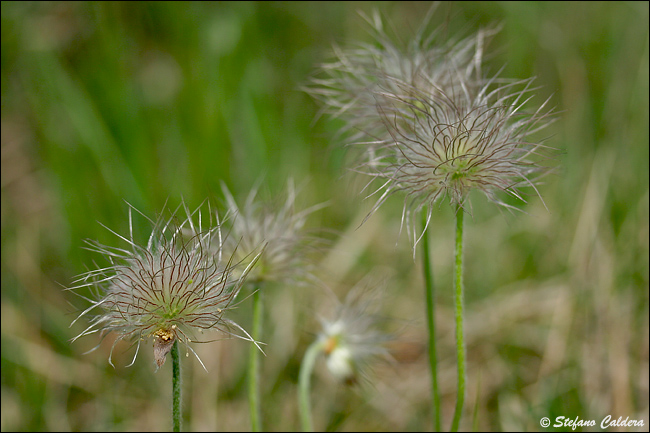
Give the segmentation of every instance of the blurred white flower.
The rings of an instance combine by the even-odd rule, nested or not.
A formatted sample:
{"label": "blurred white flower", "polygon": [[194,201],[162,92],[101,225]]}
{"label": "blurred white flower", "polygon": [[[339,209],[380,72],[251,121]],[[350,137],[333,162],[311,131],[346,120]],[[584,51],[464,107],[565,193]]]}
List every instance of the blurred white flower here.
{"label": "blurred white flower", "polygon": [[378,288],[370,288],[364,283],[360,283],[347,294],[344,302],[338,305],[331,319],[321,319],[322,331],[318,336],[319,342],[326,356],[326,364],[331,374],[339,380],[352,384],[365,377],[374,362],[383,359],[391,359],[385,344],[395,339],[392,335],[384,332],[380,327],[386,319],[379,315],[381,292]]}

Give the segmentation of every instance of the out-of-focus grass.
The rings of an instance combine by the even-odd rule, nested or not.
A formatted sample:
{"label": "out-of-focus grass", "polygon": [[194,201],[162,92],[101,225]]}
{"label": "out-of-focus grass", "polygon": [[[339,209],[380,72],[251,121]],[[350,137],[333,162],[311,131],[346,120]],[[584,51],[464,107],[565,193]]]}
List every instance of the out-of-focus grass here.
{"label": "out-of-focus grass", "polygon": [[[333,44],[368,38],[357,10],[370,11],[371,3],[40,3],[2,2],[2,430],[168,430],[171,385],[167,366],[154,375],[148,350],[131,369],[127,346],[116,346],[116,370],[107,364],[108,340],[92,354],[80,355],[98,342],[90,337],[69,344],[83,324],[68,327],[82,301],[61,290],[97,258],[81,248],[86,237],[111,245],[118,241],[96,221],[124,234],[128,229],[126,200],[150,216],[183,199],[195,208],[206,198],[218,204],[222,180],[241,197],[261,178],[267,196],[281,192],[290,176],[301,186],[301,205],[330,201],[330,206],[310,221],[312,226],[340,232],[319,262],[324,282],[340,296],[366,272],[376,269],[389,277],[385,314],[407,322],[401,342],[394,347],[395,364],[376,369],[374,386],[354,390],[334,384],[320,367],[315,375],[313,403],[316,428],[335,430],[430,430],[422,281],[405,236],[398,237],[401,200],[397,196],[357,230],[370,205],[356,194],[362,181],[344,173],[347,158],[336,137],[337,122],[316,118],[319,106],[299,90]],[[445,23],[451,36],[497,21],[504,27],[491,46],[493,71],[506,63],[505,77],[538,76],[538,104],[550,95],[562,114],[546,134],[555,134],[549,143],[560,149],[557,172],[540,188],[549,211],[533,196],[522,214],[504,215],[478,198],[467,224],[466,265],[468,376],[468,404],[463,429],[538,430],[541,416],[600,420],[608,416],[648,420],[648,3],[463,2],[441,5],[432,23]],[[277,287],[268,298],[267,356],[263,361],[264,423],[269,430],[297,430],[296,382],[300,359],[318,327],[312,316],[322,313],[329,295],[320,289]],[[248,430],[249,426],[244,374],[247,343],[225,340],[197,348],[209,371],[207,375],[190,356],[185,363],[185,425],[192,430]],[[453,217],[444,203],[434,215],[433,256],[438,297],[439,347],[445,427],[450,421],[455,393],[451,281]],[[373,5],[392,19],[397,34],[408,38],[429,6],[415,3],[381,3]],[[239,323],[248,324],[249,304],[245,301],[237,312]]]}

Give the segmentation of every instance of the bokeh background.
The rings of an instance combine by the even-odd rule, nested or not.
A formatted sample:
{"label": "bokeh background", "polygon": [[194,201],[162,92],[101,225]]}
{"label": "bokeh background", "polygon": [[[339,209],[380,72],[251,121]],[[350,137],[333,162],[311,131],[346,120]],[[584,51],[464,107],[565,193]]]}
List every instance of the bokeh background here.
{"label": "bokeh background", "polygon": [[[370,41],[368,28],[358,12],[370,13],[373,8],[390,18],[396,35],[408,40],[431,5],[424,3],[398,2],[319,3],[295,2],[178,3],[173,2],[2,2],[2,163],[2,341],[1,430],[45,431],[170,430],[170,362],[155,374],[150,351],[142,350],[134,367],[125,368],[132,356],[126,344],[115,347],[115,369],[107,364],[110,340],[88,355],[81,354],[98,344],[93,335],[70,344],[85,323],[69,325],[85,302],[62,289],[100,257],[82,248],[87,237],[114,246],[118,240],[98,223],[128,234],[127,201],[153,218],[168,204],[174,207],[183,199],[192,209],[208,198],[215,208],[222,204],[222,181],[241,201],[258,182],[261,196],[271,199],[283,195],[289,178],[299,186],[298,206],[328,202],[330,206],[310,216],[309,228],[327,234],[329,242],[315,262],[325,288],[275,287],[268,296],[262,381],[264,428],[274,431],[299,430],[296,386],[301,357],[319,329],[317,315],[327,316],[333,296],[341,297],[369,272],[386,288],[383,312],[400,337],[391,347],[394,362],[377,365],[367,383],[352,388],[333,381],[320,361],[313,376],[313,419],[317,430],[431,430],[424,299],[420,265],[405,234],[398,235],[402,198],[395,196],[359,228],[372,203],[358,194],[365,181],[349,172],[351,158],[337,133],[341,124],[318,115],[321,106],[301,90],[335,44]],[[540,137],[558,149],[557,170],[540,188],[548,209],[533,195],[521,214],[509,215],[476,196],[471,217],[466,219],[466,332],[468,356],[468,396],[462,430],[538,430],[541,416],[602,420],[606,415],[648,421],[648,199],[648,2],[460,2],[440,4],[430,26],[441,26],[450,37],[469,34],[484,25],[499,23],[504,27],[488,48],[490,69],[512,78],[538,77],[537,105],[549,97],[562,114]],[[184,417],[186,430],[249,430],[245,369],[248,342],[225,340],[197,347],[209,374],[190,356],[184,364]],[[449,427],[455,398],[455,366],[452,297],[453,213],[445,202],[434,212],[432,233],[444,426]],[[244,301],[233,317],[246,328],[250,324],[250,302]],[[146,234],[145,220],[135,228]]]}

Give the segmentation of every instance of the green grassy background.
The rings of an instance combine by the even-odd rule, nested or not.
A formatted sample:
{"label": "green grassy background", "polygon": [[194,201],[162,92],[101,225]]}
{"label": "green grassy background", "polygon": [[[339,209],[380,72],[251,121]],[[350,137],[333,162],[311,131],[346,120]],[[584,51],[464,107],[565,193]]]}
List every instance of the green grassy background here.
{"label": "green grassy background", "polygon": [[[317,430],[426,430],[431,428],[421,272],[405,235],[398,236],[402,200],[395,196],[357,230],[372,203],[357,194],[364,181],[346,172],[351,163],[336,134],[340,123],[317,117],[319,105],[300,90],[332,46],[370,38],[358,10],[368,12],[374,7],[390,18],[401,38],[411,35],[430,5],[410,2],[363,3],[186,3],[2,2],[2,315],[2,430],[58,431],[168,430],[170,426],[171,362],[155,374],[150,351],[144,349],[132,368],[126,344],[115,347],[115,370],[107,364],[110,341],[88,355],[81,354],[98,343],[90,336],[72,344],[68,341],[83,329],[83,323],[68,326],[84,303],[61,289],[100,258],[81,248],[86,237],[113,246],[117,241],[98,221],[120,233],[128,233],[127,201],[153,218],[166,202],[175,207],[182,198],[193,208],[207,199],[219,207],[222,181],[241,199],[262,178],[261,195],[271,198],[282,193],[290,177],[300,186],[300,207],[328,201],[330,206],[312,216],[309,227],[338,233],[318,258],[319,275],[338,297],[368,272],[385,277],[385,314],[401,325],[401,339],[391,347],[396,362],[376,367],[371,386],[349,388],[331,381],[322,363],[317,365],[313,386],[313,411]],[[562,114],[545,133],[559,152],[556,172],[539,188],[549,210],[534,196],[518,215],[503,214],[477,195],[472,217],[466,219],[466,276],[468,375],[468,397],[462,429],[539,431],[541,416],[600,420],[609,414],[648,421],[649,339],[648,304],[648,2],[461,2],[441,5],[433,19],[452,35],[466,34],[493,22],[504,26],[489,48],[491,69],[513,78],[538,77],[538,105],[549,96]],[[301,357],[319,327],[314,315],[328,315],[328,292],[318,288],[277,287],[267,298],[265,338],[267,357],[263,359],[263,418],[267,430],[299,430],[296,384]],[[205,373],[191,356],[184,364],[185,426],[187,430],[249,430],[244,367],[249,344],[239,340],[224,340],[197,348],[210,373]],[[453,214],[445,203],[435,212],[432,232],[444,425],[448,429],[455,399],[455,363],[452,294]],[[249,327],[249,301],[234,313],[239,324]],[[136,228],[145,236],[147,226],[140,220]]]}

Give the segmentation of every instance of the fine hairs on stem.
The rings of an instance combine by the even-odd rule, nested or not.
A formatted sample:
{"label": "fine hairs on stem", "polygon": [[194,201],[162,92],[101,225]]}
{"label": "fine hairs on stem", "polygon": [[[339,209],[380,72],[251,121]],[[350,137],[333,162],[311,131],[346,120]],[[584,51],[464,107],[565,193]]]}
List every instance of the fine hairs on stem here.
{"label": "fine hairs on stem", "polygon": [[428,337],[429,363],[431,378],[432,402],[432,409],[434,427],[434,431],[441,431],[440,398],[437,371],[437,365],[435,321],[435,295],[433,279],[433,273],[429,245],[428,220],[426,213],[423,213],[422,228],[423,267],[425,284],[426,306],[427,315]]}
{"label": "fine hairs on stem", "polygon": [[464,211],[459,205],[456,211],[456,228],[455,251],[455,311],[456,333],[457,369],[457,398],[455,410],[451,428],[452,433],[458,431],[464,403],[466,383],[466,353],[463,330],[464,312],[463,285],[462,265],[463,259],[463,227]]}
{"label": "fine hairs on stem", "polygon": [[172,409],[173,431],[176,432],[180,432],[182,427],[181,417],[182,419],[182,392],[181,387],[182,385],[181,374],[180,355],[178,347],[178,342],[176,341],[173,345],[171,352],[172,362]]}

